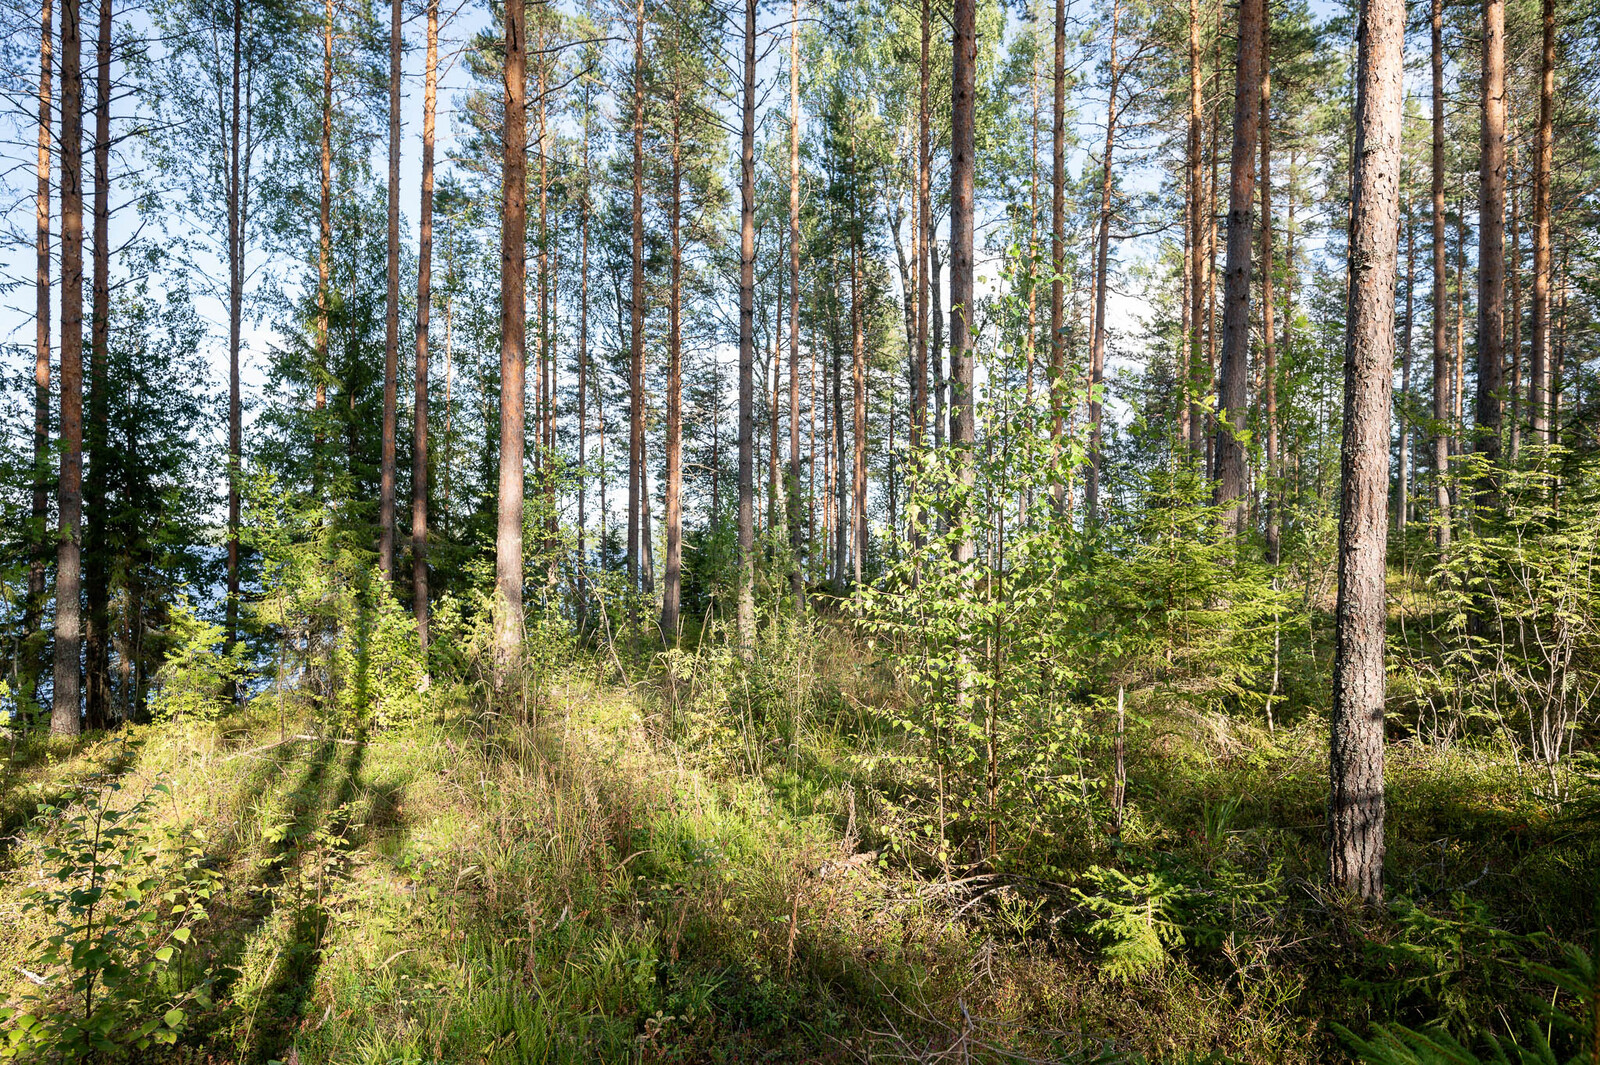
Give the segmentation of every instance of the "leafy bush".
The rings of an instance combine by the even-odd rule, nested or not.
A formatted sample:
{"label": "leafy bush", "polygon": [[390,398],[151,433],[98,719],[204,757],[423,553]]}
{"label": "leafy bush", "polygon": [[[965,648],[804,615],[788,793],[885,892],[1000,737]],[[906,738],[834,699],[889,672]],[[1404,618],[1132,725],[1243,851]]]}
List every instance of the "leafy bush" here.
{"label": "leafy bush", "polygon": [[156,795],[171,794],[164,783],[121,810],[112,803],[121,788],[115,780],[87,791],[70,807],[42,806],[35,823],[44,836],[40,850],[49,878],[26,891],[24,909],[49,918],[48,931],[31,945],[34,962],[41,970],[35,997],[20,1008],[0,1008],[0,1058],[82,1059],[125,1049],[140,1050],[177,1041],[192,1005],[208,1006],[212,974],[202,965],[183,965],[184,952],[221,880],[208,866],[198,833],[191,831],[154,832],[146,819]]}
{"label": "leafy bush", "polygon": [[228,708],[228,692],[243,679],[245,648],[241,643],[227,649],[223,627],[199,617],[186,597],[173,607],[170,629],[173,646],[157,676],[153,701],[153,713],[158,720],[194,719],[212,721]]}

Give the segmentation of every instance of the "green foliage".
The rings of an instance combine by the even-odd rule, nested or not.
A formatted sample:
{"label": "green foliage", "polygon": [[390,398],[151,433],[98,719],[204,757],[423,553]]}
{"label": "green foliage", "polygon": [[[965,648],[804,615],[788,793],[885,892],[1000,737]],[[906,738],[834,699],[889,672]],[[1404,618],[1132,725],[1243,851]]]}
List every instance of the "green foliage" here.
{"label": "green foliage", "polygon": [[1600,963],[1581,946],[1569,944],[1562,947],[1562,964],[1558,967],[1527,959],[1522,963],[1528,975],[1551,986],[1549,995],[1529,994],[1519,1020],[1508,1034],[1500,1035],[1481,1029],[1476,1039],[1460,1040],[1439,1024],[1419,1031],[1397,1024],[1378,1025],[1368,1039],[1358,1038],[1341,1025],[1334,1027],[1367,1065],[1597,1065],[1600,1061]]}
{"label": "green foliage", "polygon": [[1086,871],[1085,878],[1096,890],[1074,889],[1078,901],[1095,916],[1087,930],[1101,941],[1102,966],[1109,975],[1126,979],[1165,965],[1170,949],[1184,944],[1181,927],[1173,920],[1173,911],[1187,889],[1162,874],[1150,872],[1128,875],[1116,869],[1095,866]]}
{"label": "green foliage", "polygon": [[172,648],[157,676],[152,711],[157,720],[187,719],[209,721],[227,711],[230,689],[244,679],[246,648],[241,644],[227,648],[224,627],[199,617],[186,597],[180,599],[172,610],[170,630]]}
{"label": "green foliage", "polygon": [[208,919],[207,905],[220,886],[220,876],[209,866],[197,830],[153,830],[148,820],[156,795],[171,795],[165,783],[121,809],[114,804],[121,785],[110,780],[84,792],[70,807],[42,805],[36,823],[43,836],[40,855],[48,880],[24,892],[24,910],[46,916],[49,928],[32,946],[32,958],[44,973],[33,1001],[20,1009],[0,1009],[7,1033],[0,1047],[0,1058],[83,1059],[124,1049],[139,1050],[175,1042],[186,1023],[191,1006],[208,1006],[212,975],[201,963],[183,964],[197,925]]}

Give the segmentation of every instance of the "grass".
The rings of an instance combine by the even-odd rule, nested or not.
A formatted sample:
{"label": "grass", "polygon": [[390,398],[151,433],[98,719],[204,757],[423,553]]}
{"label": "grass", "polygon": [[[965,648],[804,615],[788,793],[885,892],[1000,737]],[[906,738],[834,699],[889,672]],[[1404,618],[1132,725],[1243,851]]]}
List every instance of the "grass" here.
{"label": "grass", "polygon": [[[1169,1061],[1322,1062],[1343,1054],[1328,1024],[1444,1018],[1465,1024],[1517,1009],[1524,977],[1485,929],[1581,935],[1600,866],[1596,825],[1551,806],[1509,760],[1487,747],[1390,746],[1389,885],[1415,905],[1377,916],[1352,913],[1320,888],[1326,726],[1306,711],[1275,731],[1147,701],[1131,716],[1128,819],[1120,841],[1088,823],[1070,835],[1015,839],[1004,874],[975,870],[948,881],[895,850],[892,796],[912,787],[894,759],[901,742],[872,709],[900,698],[889,679],[838,635],[826,648],[743,678],[698,656],[683,655],[663,679],[631,689],[597,682],[578,667],[552,684],[537,728],[484,717],[462,693],[439,692],[431,723],[399,731],[324,731],[310,706],[265,699],[219,723],[157,724],[67,746],[28,738],[6,766],[0,816],[18,841],[0,856],[0,990],[12,999],[27,989],[28,944],[43,928],[21,909],[20,892],[37,877],[36,828],[24,828],[28,811],[103,773],[118,775],[130,797],[166,782],[155,816],[162,824],[199,826],[226,887],[184,965],[219,974],[214,1003],[194,1016],[169,1059],[196,1062],[424,1062],[1075,1061],[1111,1050]],[[1148,923],[1170,919],[1182,939],[1156,963],[1119,976],[1106,964],[1115,944],[1092,926],[1093,866],[1182,887],[1170,912],[1146,905]],[[1026,875],[1034,861],[1076,874],[1047,882]],[[784,679],[815,672],[803,699]]]}

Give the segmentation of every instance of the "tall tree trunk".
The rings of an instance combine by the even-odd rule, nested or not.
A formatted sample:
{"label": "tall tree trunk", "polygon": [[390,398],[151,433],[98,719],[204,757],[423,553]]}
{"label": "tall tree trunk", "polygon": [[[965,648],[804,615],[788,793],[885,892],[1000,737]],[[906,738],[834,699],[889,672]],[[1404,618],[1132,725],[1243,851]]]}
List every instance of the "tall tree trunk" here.
{"label": "tall tree trunk", "polygon": [[1121,74],[1118,59],[1118,39],[1121,8],[1120,0],[1114,0],[1109,50],[1109,93],[1098,224],[1094,321],[1091,336],[1088,407],[1090,424],[1089,465],[1085,488],[1085,515],[1087,526],[1097,525],[1100,488],[1103,399],[1107,313],[1109,286],[1109,249],[1114,181],[1113,157],[1118,116],[1118,97]]}
{"label": "tall tree trunk", "polygon": [[1552,443],[1551,397],[1552,393],[1551,353],[1551,284],[1552,262],[1551,213],[1551,179],[1554,151],[1553,131],[1555,46],[1554,0],[1541,0],[1540,105],[1534,163],[1534,218],[1531,314],[1532,333],[1529,372],[1530,433],[1536,445]]}
{"label": "tall tree trunk", "polygon": [[1262,305],[1261,309],[1263,361],[1265,366],[1264,405],[1266,443],[1265,456],[1266,553],[1269,563],[1277,565],[1281,555],[1280,509],[1277,501],[1279,478],[1279,432],[1277,410],[1277,352],[1275,342],[1275,328],[1271,154],[1271,37],[1270,6],[1263,3],[1261,92],[1260,99],[1260,168]]}
{"label": "tall tree trunk", "polygon": [[[589,137],[592,108],[591,83],[586,81],[584,87],[584,109],[582,127],[582,185],[579,204],[580,271],[579,284],[578,393],[577,513],[578,527],[577,552],[578,576],[577,618],[580,634],[584,631],[587,618],[588,596],[587,568],[589,558],[587,528],[587,451],[589,375],[588,352],[590,181]],[[602,522],[602,545],[604,531]]]}
{"label": "tall tree trunk", "polygon": [[748,659],[752,651],[754,632],[754,474],[753,433],[754,411],[754,271],[755,249],[754,139],[755,123],[756,0],[744,0],[744,23],[741,118],[739,344],[739,470],[737,632],[741,655]]}
{"label": "tall tree trunk", "polygon": [[[951,150],[950,281],[951,391],[951,444],[957,450],[958,477],[969,488],[974,482],[975,407],[971,317],[974,307],[974,208],[976,108],[975,89],[977,53],[975,29],[977,0],[955,0],[953,9]],[[956,562],[965,563],[974,559],[976,546],[971,535],[961,535],[955,549]],[[959,528],[964,519],[959,510],[952,508],[951,528]]]}
{"label": "tall tree trunk", "polygon": [[1450,370],[1447,345],[1447,277],[1445,219],[1445,109],[1443,63],[1443,0],[1431,0],[1431,47],[1432,109],[1431,202],[1433,279],[1431,309],[1433,393],[1433,453],[1435,505],[1437,512],[1436,538],[1440,551],[1447,549],[1451,541],[1451,503],[1449,487],[1449,431],[1451,407]]}
{"label": "tall tree trunk", "polygon": [[1241,0],[1239,11],[1239,38],[1237,62],[1224,290],[1223,327],[1218,402],[1218,430],[1216,435],[1217,497],[1224,528],[1233,536],[1243,536],[1248,527],[1248,511],[1244,504],[1247,487],[1247,461],[1242,435],[1246,424],[1250,340],[1249,329],[1252,220],[1255,174],[1253,155],[1257,145],[1263,64],[1262,47],[1265,0]]}
{"label": "tall tree trunk", "polygon": [[330,286],[331,276],[332,112],[334,61],[334,1],[326,0],[323,32],[323,69],[320,138],[320,180],[316,356],[314,396],[313,494],[321,504],[323,450],[325,445],[324,414],[326,403],[330,333]]}
{"label": "tall tree trunk", "polygon": [[1405,316],[1401,333],[1401,394],[1397,420],[1399,433],[1397,493],[1394,521],[1396,531],[1403,536],[1407,524],[1410,499],[1410,447],[1411,427],[1409,421],[1413,325],[1415,304],[1414,286],[1415,226],[1408,202],[1402,205],[1406,237]]}
{"label": "tall tree trunk", "polygon": [[[36,207],[35,348],[33,468],[30,535],[33,541],[28,576],[28,595],[24,623],[25,634],[30,637],[41,632],[49,548],[52,539],[48,526],[50,397],[51,377],[50,189],[52,124],[53,47],[52,0],[43,0],[41,7],[41,70],[38,100],[39,112]],[[35,665],[29,664],[29,694],[36,697],[37,678]]]}
{"label": "tall tree trunk", "polygon": [[[637,0],[635,8],[634,103],[632,179],[632,277],[630,307],[631,352],[629,378],[629,409],[630,413],[627,572],[630,596],[635,598],[640,586],[641,513],[644,507],[643,464],[643,350],[644,336],[643,216],[644,50],[645,13],[643,0]],[[637,644],[637,607],[630,602],[630,614]]]}
{"label": "tall tree trunk", "polygon": [[666,408],[666,496],[665,500],[666,552],[662,607],[660,618],[662,638],[670,644],[675,641],[678,629],[681,593],[682,531],[681,498],[682,409],[681,330],[682,258],[681,226],[682,182],[681,147],[681,95],[679,90],[674,93],[671,114],[670,168],[670,199],[667,206],[670,258],[667,350],[668,354]]}
{"label": "tall tree trunk", "polygon": [[800,354],[799,291],[800,246],[800,170],[799,53],[798,48],[799,0],[791,0],[790,55],[790,130],[789,161],[790,175],[789,230],[789,468],[788,515],[791,556],[790,582],[796,617],[803,618],[805,611],[805,595],[801,561],[800,506],[799,496],[801,471],[799,433],[800,408],[799,367]]}
{"label": "tall tree trunk", "polygon": [[1204,159],[1202,140],[1204,127],[1200,13],[1199,0],[1190,0],[1188,34],[1189,62],[1189,109],[1186,150],[1188,231],[1190,235],[1188,276],[1190,288],[1187,294],[1190,328],[1185,340],[1187,361],[1184,394],[1189,404],[1189,446],[1196,458],[1203,454],[1206,411],[1201,399],[1208,385],[1202,371],[1202,322],[1205,311],[1208,241],[1203,232],[1213,224],[1206,210]]}
{"label": "tall tree trunk", "polygon": [[109,206],[110,72],[112,9],[111,0],[101,0],[97,9],[95,135],[93,150],[94,188],[92,206],[93,248],[90,364],[88,378],[89,425],[86,446],[91,471],[84,488],[85,528],[84,553],[87,614],[85,628],[85,725],[92,730],[109,725],[109,602],[105,491],[105,473],[102,468],[107,458],[109,282]]}
{"label": "tall tree trunk", "polygon": [[832,407],[830,419],[833,445],[831,467],[834,491],[833,498],[833,554],[832,583],[835,596],[843,597],[845,587],[850,535],[848,486],[845,471],[842,344],[838,336],[837,322],[840,317],[836,296],[832,344]]}
{"label": "tall tree trunk", "polygon": [[509,703],[514,672],[520,669],[522,626],[525,372],[526,132],[526,13],[524,4],[513,2],[505,6],[504,115],[502,150],[500,413],[496,554],[495,679],[500,700]]}
{"label": "tall tree trunk", "polygon": [[[916,364],[916,380],[913,419],[914,447],[926,447],[929,401],[929,333],[931,301],[937,298],[932,291],[935,284],[932,268],[935,240],[932,217],[931,176],[931,116],[929,94],[930,84],[931,0],[921,0],[918,106],[918,154],[915,205],[919,218],[918,230],[920,235],[918,273]],[[914,531],[915,542],[920,544],[926,524],[924,515],[919,513]],[[942,430],[936,433],[942,441]]]}
{"label": "tall tree trunk", "polygon": [[[1065,429],[1066,384],[1066,309],[1065,305],[1066,233],[1065,193],[1066,179],[1066,0],[1055,0],[1053,42],[1053,89],[1051,251],[1052,274],[1050,288],[1050,370],[1053,452],[1059,456]],[[1058,507],[1064,503],[1066,488],[1063,480],[1055,485],[1054,497]]]}
{"label": "tall tree trunk", "polygon": [[867,509],[867,461],[865,312],[863,306],[865,295],[864,265],[865,254],[862,244],[862,224],[857,203],[852,204],[852,213],[856,215],[853,226],[851,273],[851,301],[853,414],[852,454],[853,528],[852,546],[855,589],[862,587],[868,536]]}
{"label": "tall tree trunk", "polygon": [[930,228],[928,232],[929,239],[930,269],[929,290],[931,297],[932,346],[931,361],[932,388],[934,400],[935,446],[942,449],[946,441],[948,425],[946,414],[948,393],[944,367],[944,337],[945,321],[940,284],[942,261],[936,236]]}
{"label": "tall tree trunk", "polygon": [[1510,333],[1509,430],[1509,461],[1514,465],[1518,458],[1522,437],[1524,405],[1523,394],[1522,321],[1523,295],[1520,242],[1520,199],[1518,195],[1518,158],[1514,117],[1508,143],[1510,154],[1508,171],[1509,219],[1509,270],[1511,295]]}
{"label": "tall tree trunk", "polygon": [[1362,0],[1359,57],[1344,397],[1345,419],[1342,446],[1342,504],[1339,531],[1339,585],[1330,754],[1330,797],[1328,809],[1331,879],[1335,887],[1377,904],[1383,895],[1385,562],[1391,398],[1402,110],[1404,0]]}
{"label": "tall tree trunk", "polygon": [[[1479,205],[1479,253],[1477,323],[1478,371],[1476,409],[1478,448],[1490,463],[1498,462],[1501,451],[1500,436],[1504,365],[1505,248],[1504,241],[1506,186],[1505,125],[1506,118],[1505,35],[1505,0],[1483,0],[1482,108]],[[1480,487],[1483,493],[1489,493],[1492,481]]]}
{"label": "tall tree trunk", "polygon": [[51,733],[64,736],[80,733],[80,655],[82,650],[81,579],[82,473],[82,283],[82,113],[80,0],[62,0],[61,74],[62,96],[61,143],[62,265],[60,381],[60,467],[58,487],[58,519],[54,673]]}
{"label": "tall tree trunk", "polygon": [[391,16],[389,51],[389,121],[387,211],[387,279],[385,321],[385,350],[379,514],[380,532],[378,566],[385,583],[393,580],[395,548],[397,397],[398,369],[400,100],[401,54],[401,0],[390,0]]}
{"label": "tall tree trunk", "polygon": [[418,280],[413,441],[411,538],[414,611],[419,637],[419,648],[426,661],[428,641],[429,598],[427,551],[429,482],[428,379],[434,180],[434,146],[437,88],[438,0],[428,0],[424,95],[421,194],[419,217]]}
{"label": "tall tree trunk", "polygon": [[[242,27],[244,12],[242,0],[234,0],[232,14],[233,37],[228,162],[229,350],[229,370],[227,584],[225,612],[225,648],[230,652],[237,644],[240,588],[240,546],[242,462],[242,397],[241,380],[242,308],[245,271],[244,245],[247,220],[248,146],[241,149],[243,77],[242,65],[243,55]],[[230,681],[228,696],[231,701],[238,699],[237,687]]]}

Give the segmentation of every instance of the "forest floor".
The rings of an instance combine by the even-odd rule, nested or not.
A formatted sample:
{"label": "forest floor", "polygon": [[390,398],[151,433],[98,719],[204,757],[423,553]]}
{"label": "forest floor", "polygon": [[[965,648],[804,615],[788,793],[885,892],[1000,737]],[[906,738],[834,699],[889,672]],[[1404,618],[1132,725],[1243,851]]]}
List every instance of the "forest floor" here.
{"label": "forest floor", "polygon": [[575,674],[552,687],[537,726],[490,723],[466,705],[445,706],[436,722],[402,731],[323,733],[309,712],[266,695],[222,722],[141,726],[67,745],[25,739],[10,753],[0,793],[0,993],[13,1000],[37,982],[31,944],[49,929],[22,894],[42,873],[37,807],[114,777],[124,796],[154,795],[143,832],[193,825],[223,884],[184,964],[215,979],[208,1006],[193,1008],[167,1060],[215,1062],[1086,1061],[1111,1051],[1159,1060],[1309,1063],[1343,1057],[1332,1020],[1358,1029],[1373,1020],[1509,1022],[1521,1008],[1528,932],[1581,936],[1600,867],[1600,818],[1548,802],[1540,781],[1484,747],[1390,746],[1389,886],[1406,904],[1376,916],[1350,913],[1320,887],[1326,729],[1314,716],[1275,731],[1186,711],[1137,714],[1129,734],[1129,809],[1122,840],[1087,857],[1126,876],[1090,882],[1069,873],[939,876],[886,857],[866,798],[896,736],[838,715],[783,736],[739,722],[683,719],[660,688],[629,689]]}

